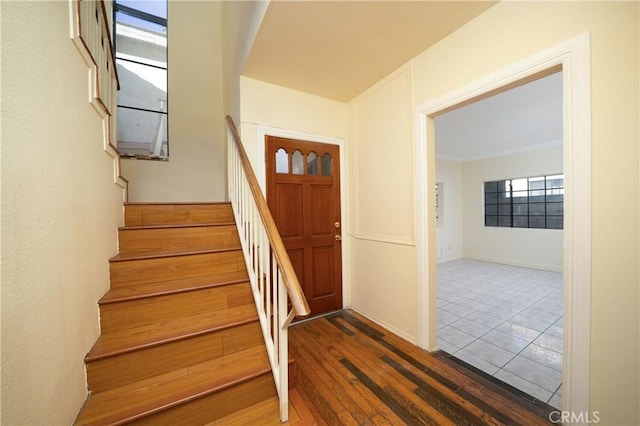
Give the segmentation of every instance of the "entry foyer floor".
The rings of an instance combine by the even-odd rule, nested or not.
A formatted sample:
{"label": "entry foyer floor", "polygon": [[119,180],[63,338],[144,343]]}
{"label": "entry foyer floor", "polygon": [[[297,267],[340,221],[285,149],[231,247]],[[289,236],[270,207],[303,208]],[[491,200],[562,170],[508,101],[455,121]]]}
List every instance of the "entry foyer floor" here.
{"label": "entry foyer floor", "polygon": [[289,352],[295,361],[291,379],[319,425],[494,425],[548,425],[552,407],[506,389],[493,378],[468,367],[453,357],[441,351],[429,353],[404,340],[351,310],[344,310],[296,324],[289,329]]}
{"label": "entry foyer floor", "polygon": [[558,273],[464,259],[438,264],[438,300],[437,323],[438,348],[514,387],[556,408],[560,408],[562,395],[563,310],[562,295],[562,274]]}

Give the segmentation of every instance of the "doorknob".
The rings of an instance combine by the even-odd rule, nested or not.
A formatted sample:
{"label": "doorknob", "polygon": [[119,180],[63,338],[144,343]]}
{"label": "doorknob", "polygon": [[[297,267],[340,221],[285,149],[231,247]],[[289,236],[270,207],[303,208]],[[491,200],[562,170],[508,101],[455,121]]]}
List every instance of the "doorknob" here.
{"label": "doorknob", "polygon": [[335,240],[337,241],[341,241],[342,240],[342,236],[340,234],[336,234],[335,236]]}
{"label": "doorknob", "polygon": [[335,228],[339,228],[340,226],[340,222],[336,221],[334,224]]}

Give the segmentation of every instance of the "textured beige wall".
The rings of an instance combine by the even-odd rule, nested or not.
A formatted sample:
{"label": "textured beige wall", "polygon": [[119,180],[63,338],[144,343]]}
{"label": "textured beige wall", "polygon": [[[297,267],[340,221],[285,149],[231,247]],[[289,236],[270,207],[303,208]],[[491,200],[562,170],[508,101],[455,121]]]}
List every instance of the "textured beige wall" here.
{"label": "textured beige wall", "polygon": [[587,31],[591,33],[592,143],[592,232],[591,409],[600,411],[601,424],[640,424],[638,405],[640,398],[639,343],[638,226],[638,213],[639,68],[639,4],[635,2],[502,2],[414,59],[414,97],[416,105],[425,103],[491,73]]}
{"label": "textured beige wall", "polygon": [[222,42],[221,19],[222,3],[214,1],[170,1],[168,9],[168,27],[169,131],[169,162],[134,160],[122,160],[123,176],[130,181],[129,201],[217,201],[226,199],[226,158],[225,149],[226,131],[224,120],[222,76]]}
{"label": "textured beige wall", "polygon": [[2,19],[1,38],[2,85],[1,108],[1,180],[2,332],[1,411],[3,425],[25,424],[32,425],[71,424],[86,397],[84,358],[98,336],[97,301],[109,287],[108,259],[116,253],[117,227],[122,224],[122,190],[113,183],[113,159],[103,151],[102,121],[88,102],[88,69],[69,36],[69,2],[6,2],[0,3]]}
{"label": "textured beige wall", "polygon": [[561,174],[563,169],[562,156],[562,147],[466,162],[462,164],[463,184],[463,202],[464,258],[474,259],[558,272],[563,272],[563,231],[557,230],[487,227],[484,226],[483,182],[503,179]]}

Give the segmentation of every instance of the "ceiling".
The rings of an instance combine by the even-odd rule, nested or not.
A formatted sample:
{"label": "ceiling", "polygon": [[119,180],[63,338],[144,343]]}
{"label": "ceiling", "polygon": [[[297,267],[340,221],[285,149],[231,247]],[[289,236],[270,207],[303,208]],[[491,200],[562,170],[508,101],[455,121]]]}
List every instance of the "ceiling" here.
{"label": "ceiling", "polygon": [[436,117],[435,122],[436,157],[449,160],[468,161],[542,148],[562,145],[563,120],[562,91],[562,73],[559,72]]}
{"label": "ceiling", "polygon": [[[245,65],[243,76],[343,102],[348,102],[405,63],[494,5],[496,1],[432,1],[428,0],[396,1],[271,0]],[[440,158],[466,161],[562,144],[562,83],[561,72],[444,114],[436,119],[436,155]]]}
{"label": "ceiling", "polygon": [[425,50],[493,5],[494,1],[285,1],[271,0],[244,69],[243,75],[259,80],[340,101],[347,102],[421,52]]}

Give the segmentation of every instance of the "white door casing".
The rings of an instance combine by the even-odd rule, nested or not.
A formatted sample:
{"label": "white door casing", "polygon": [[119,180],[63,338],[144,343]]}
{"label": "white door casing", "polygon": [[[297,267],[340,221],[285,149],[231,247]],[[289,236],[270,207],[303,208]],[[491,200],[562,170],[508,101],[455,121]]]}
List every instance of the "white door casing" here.
{"label": "white door casing", "polygon": [[434,116],[456,106],[549,70],[561,66],[563,74],[563,165],[565,178],[564,223],[563,241],[564,337],[563,393],[562,410],[574,412],[589,412],[590,366],[591,249],[591,105],[590,82],[590,34],[585,33],[438,98],[417,107],[415,112],[416,198],[416,211],[418,299],[418,345],[428,350],[436,349],[435,214],[434,209],[435,163]]}

